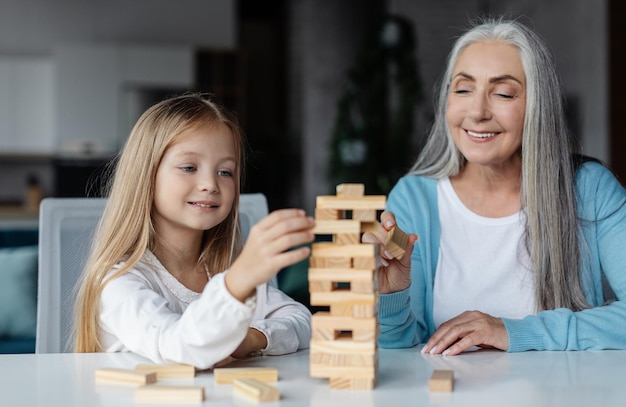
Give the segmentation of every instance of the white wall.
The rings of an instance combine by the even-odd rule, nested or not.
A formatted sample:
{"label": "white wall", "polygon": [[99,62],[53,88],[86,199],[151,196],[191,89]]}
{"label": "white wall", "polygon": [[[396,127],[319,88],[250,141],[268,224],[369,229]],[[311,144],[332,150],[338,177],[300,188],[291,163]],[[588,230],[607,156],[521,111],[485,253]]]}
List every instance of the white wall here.
{"label": "white wall", "polygon": [[48,54],[56,44],[67,42],[146,43],[179,44],[196,46],[233,48],[236,42],[235,10],[236,0],[94,0],[0,0],[0,54]]}
{"label": "white wall", "polygon": [[0,201],[18,201],[22,198],[26,175],[31,172],[40,177],[46,192],[51,191],[53,181],[48,162],[35,159],[35,166],[31,157],[15,158],[16,154],[56,154],[62,150],[88,144],[100,152],[108,153],[118,148],[123,138],[120,134],[130,126],[123,120],[129,109],[126,105],[129,88],[187,86],[193,82],[192,51],[197,48],[235,48],[237,40],[236,0],[0,0],[0,119],[4,118],[0,127]]}

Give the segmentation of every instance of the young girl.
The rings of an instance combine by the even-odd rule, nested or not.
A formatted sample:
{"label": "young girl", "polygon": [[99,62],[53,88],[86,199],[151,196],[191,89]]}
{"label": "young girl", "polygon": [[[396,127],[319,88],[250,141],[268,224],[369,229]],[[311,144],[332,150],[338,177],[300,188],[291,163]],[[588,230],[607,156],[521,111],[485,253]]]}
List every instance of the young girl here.
{"label": "young girl", "polygon": [[84,275],[77,302],[77,352],[132,351],[159,363],[172,362],[191,364],[204,370],[229,357],[241,358],[256,350],[269,355],[289,353],[309,346],[311,312],[268,283],[280,269],[305,259],[310,253],[308,247],[292,248],[313,241],[313,220],[299,209],[286,209],[273,212],[253,227],[243,248],[238,222],[238,206],[244,149],[242,136],[234,119],[215,102],[197,94],[175,97],[157,104],[145,112],[134,127],[121,154],[108,193],[108,200]]}

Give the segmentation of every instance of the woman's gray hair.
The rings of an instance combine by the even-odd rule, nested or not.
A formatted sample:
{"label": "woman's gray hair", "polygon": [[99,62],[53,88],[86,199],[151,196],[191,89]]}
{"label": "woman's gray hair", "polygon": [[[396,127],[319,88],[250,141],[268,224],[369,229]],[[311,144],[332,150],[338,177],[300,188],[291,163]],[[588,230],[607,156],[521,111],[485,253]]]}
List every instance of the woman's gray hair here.
{"label": "woman's gray hair", "polygon": [[579,220],[577,216],[574,186],[575,171],[573,160],[574,147],[566,126],[562,88],[551,53],[542,39],[528,27],[516,21],[497,19],[490,19],[472,27],[456,41],[448,57],[446,69],[440,85],[435,114],[435,120],[424,147],[409,173],[438,178],[457,175],[465,164],[465,159],[455,145],[446,122],[446,112],[450,84],[454,67],[459,56],[469,45],[479,42],[497,41],[517,47],[520,55],[526,79],[526,105],[521,153],[522,158],[521,205],[527,216],[525,239],[535,277],[536,304],[539,310],[563,307],[578,310],[589,307],[583,292],[580,271],[581,258]]}

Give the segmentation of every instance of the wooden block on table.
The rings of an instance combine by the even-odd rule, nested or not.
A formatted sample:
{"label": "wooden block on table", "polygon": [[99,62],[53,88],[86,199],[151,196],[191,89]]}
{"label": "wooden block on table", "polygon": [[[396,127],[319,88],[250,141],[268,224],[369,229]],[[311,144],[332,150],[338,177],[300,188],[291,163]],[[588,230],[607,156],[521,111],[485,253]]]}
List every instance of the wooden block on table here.
{"label": "wooden block on table", "polygon": [[336,195],[342,197],[357,197],[364,196],[365,186],[361,183],[344,183],[336,186]]}
{"label": "wooden block on table", "polygon": [[140,364],[135,366],[135,370],[150,371],[156,372],[157,376],[157,379],[172,378],[191,378],[195,377],[196,371],[194,366],[185,364]]}
{"label": "wooden block on table", "polygon": [[280,401],[280,394],[279,389],[253,378],[241,378],[233,380],[233,389],[235,394],[238,394],[248,398],[256,402],[263,402]]}
{"label": "wooden block on table", "polygon": [[432,392],[452,392],[453,390],[454,375],[452,370],[435,370],[432,375],[429,381],[429,390]]}
{"label": "wooden block on table", "polygon": [[349,378],[372,379],[377,376],[378,366],[378,358],[376,356],[371,364],[358,366],[342,365],[338,365],[316,364],[312,362],[310,364],[310,376],[317,378]]}
{"label": "wooden block on table", "polygon": [[369,195],[358,197],[326,196],[317,196],[316,201],[316,208],[323,209],[356,210],[366,209],[377,210],[383,210],[386,205],[386,195]]}
{"label": "wooden block on table", "polygon": [[407,234],[398,227],[396,225],[388,234],[384,245],[385,249],[389,251],[396,259],[401,259],[404,255],[407,242],[408,238],[408,234]]}
{"label": "wooden block on table", "polygon": [[98,383],[125,384],[134,385],[140,385],[154,383],[157,381],[157,373],[153,371],[145,371],[129,369],[113,368],[102,368],[95,371],[95,381]]}
{"label": "wooden block on table", "polygon": [[331,389],[346,390],[372,390],[375,386],[376,382],[376,378],[353,378],[337,377],[333,377],[329,379],[329,384]]}
{"label": "wooden block on table", "polygon": [[250,367],[246,368],[215,368],[213,371],[216,384],[231,384],[235,379],[246,378],[253,378],[265,383],[278,381],[278,372],[276,368],[268,367]]}
{"label": "wooden block on table", "polygon": [[141,386],[136,389],[134,395],[134,401],[138,403],[162,403],[173,404],[196,403],[201,403],[205,398],[204,386],[173,386],[149,385],[147,386]]}

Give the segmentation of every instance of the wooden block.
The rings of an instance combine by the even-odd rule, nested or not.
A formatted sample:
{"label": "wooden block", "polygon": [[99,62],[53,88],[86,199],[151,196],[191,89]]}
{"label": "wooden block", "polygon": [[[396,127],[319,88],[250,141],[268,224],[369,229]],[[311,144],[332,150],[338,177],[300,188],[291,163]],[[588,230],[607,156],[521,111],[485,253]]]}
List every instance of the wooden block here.
{"label": "wooden block", "polygon": [[377,222],[373,222],[363,221],[361,223],[361,233],[368,232],[376,233],[378,230],[383,227]]}
{"label": "wooden block", "polygon": [[385,209],[386,203],[386,196],[382,195],[366,195],[368,196],[356,197],[328,196],[317,196],[316,201],[316,208],[323,209],[332,209],[347,210],[364,209],[381,210]]}
{"label": "wooden block", "polygon": [[313,339],[310,343],[310,353],[323,353],[346,354],[372,357],[377,354],[378,347],[377,343],[373,341],[369,342],[359,342],[344,338],[341,338],[330,341]]}
{"label": "wooden block", "polygon": [[357,220],[361,222],[376,222],[377,220],[377,211],[372,209],[354,209],[352,212],[352,218],[353,220]]}
{"label": "wooden block", "polygon": [[95,381],[98,383],[125,384],[134,385],[141,385],[155,383],[157,379],[157,373],[153,371],[145,371],[128,369],[112,368],[102,368],[95,371]]}
{"label": "wooden block", "polygon": [[264,383],[253,378],[241,378],[233,380],[233,389],[235,394],[238,394],[248,398],[256,402],[263,402],[280,401],[280,393],[278,388]]}
{"label": "wooden block", "polygon": [[[375,304],[371,305],[364,305],[366,304],[360,305],[362,304],[353,305],[351,311],[351,315],[355,318],[367,318],[379,315],[378,314],[379,306],[378,300]],[[331,305],[331,314],[333,314],[333,308]]]}
{"label": "wooden block", "polygon": [[349,258],[358,257],[375,257],[380,255],[380,246],[377,244],[371,244],[367,243],[363,244],[339,245],[327,242],[312,243],[312,256],[317,257],[345,257]]}
{"label": "wooden block", "polygon": [[342,219],[342,211],[335,209],[322,209],[316,208],[315,211],[315,220],[317,221],[332,220],[337,220]]}
{"label": "wooden block", "polygon": [[343,257],[339,256],[335,257],[320,257],[312,255],[309,259],[309,266],[315,268],[348,268],[352,267],[352,259],[349,257]]}
{"label": "wooden block", "polygon": [[401,259],[404,255],[407,242],[408,238],[408,234],[407,234],[398,227],[396,225],[388,234],[384,245],[385,249],[389,251],[396,259]]}
{"label": "wooden block", "polygon": [[360,243],[360,233],[340,233],[342,234],[337,234],[333,235],[333,242],[334,244],[343,245],[351,245]]}
{"label": "wooden block", "polygon": [[350,353],[329,353],[310,351],[310,363],[316,365],[343,366],[375,366],[377,355],[356,354]]}
{"label": "wooden block", "polygon": [[334,316],[348,316],[356,318],[369,318],[378,315],[378,304],[361,304],[339,303],[334,303],[329,305],[330,310],[330,314]]}
{"label": "wooden block", "polygon": [[336,195],[342,197],[357,197],[364,196],[365,187],[364,184],[358,183],[344,183],[336,186]]}
{"label": "wooden block", "polygon": [[332,268],[325,267],[310,267],[308,271],[309,280],[317,280],[322,281],[327,280],[337,282],[368,281],[371,281],[377,273],[373,268],[332,267]]}
{"label": "wooden block", "polygon": [[310,304],[316,306],[331,306],[335,304],[354,305],[375,305],[378,301],[378,295],[375,293],[354,293],[347,290],[336,290],[329,292],[314,292],[310,293]]}
{"label": "wooden block", "polygon": [[342,366],[320,365],[312,363],[310,365],[310,376],[316,378],[335,378],[339,377],[362,378],[374,378],[376,375],[377,366]]}
{"label": "wooden block", "polygon": [[338,366],[310,363],[310,376],[318,378],[344,378],[367,379],[374,379],[377,377],[378,369],[378,355],[377,353],[371,358],[373,358],[372,362],[366,365],[356,366],[342,365],[344,366]]}
{"label": "wooden block", "polygon": [[380,261],[380,256],[374,256],[376,257],[368,256],[364,257],[358,256],[352,257],[352,267],[356,269],[367,269],[378,270],[381,264]]}
{"label": "wooden block", "polygon": [[344,316],[335,316],[330,314],[329,312],[319,311],[312,316],[311,323],[312,329],[328,329],[338,331],[365,332],[371,332],[373,336],[376,333],[378,324],[378,319],[373,317],[367,318],[355,318]]}
{"label": "wooden block", "polygon": [[372,293],[377,286],[378,277],[377,273],[372,269],[342,268],[324,268],[310,267],[308,272],[309,292],[334,291],[339,283],[350,283],[350,292],[359,293]]}
{"label": "wooden block", "polygon": [[195,377],[196,372],[195,367],[191,365],[181,364],[140,364],[134,367],[136,370],[149,371],[154,371],[157,375],[157,379],[174,378],[191,378]]}
{"label": "wooden block", "polygon": [[429,390],[432,392],[452,392],[453,390],[454,375],[452,370],[435,370],[432,375],[429,381]]}
{"label": "wooden block", "polygon": [[335,377],[331,377],[329,381],[330,388],[334,389],[343,390],[341,389],[350,390],[372,390],[375,386],[376,382],[376,378],[355,378]]}
{"label": "wooden block", "polygon": [[270,382],[278,382],[278,373],[276,368],[266,367],[250,367],[246,368],[215,368],[213,371],[216,384],[231,384],[235,379],[246,378],[253,378],[265,383]]}
{"label": "wooden block", "polygon": [[309,279],[308,283],[309,291],[310,292],[326,292],[331,291],[334,289],[334,285],[330,280],[322,281],[318,281]]}
{"label": "wooden block", "polygon": [[152,385],[141,386],[136,389],[134,395],[134,401],[138,403],[160,403],[169,404],[200,403],[204,402],[205,396],[204,387],[200,386],[174,386]]}
{"label": "wooden block", "polygon": [[316,220],[315,225],[312,231],[315,234],[321,235],[328,234],[355,234],[360,235],[361,225],[359,221],[347,219],[341,219],[339,220]]}

